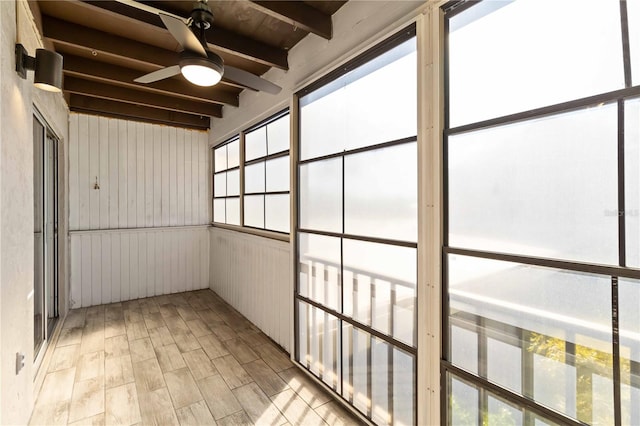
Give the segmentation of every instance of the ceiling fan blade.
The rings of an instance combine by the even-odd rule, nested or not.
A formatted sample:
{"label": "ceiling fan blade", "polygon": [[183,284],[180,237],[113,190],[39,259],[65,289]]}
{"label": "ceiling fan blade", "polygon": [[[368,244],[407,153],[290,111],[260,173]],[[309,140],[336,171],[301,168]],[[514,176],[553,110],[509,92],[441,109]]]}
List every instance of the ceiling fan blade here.
{"label": "ceiling fan blade", "polygon": [[224,77],[254,90],[266,92],[272,94],[278,94],[282,89],[281,87],[271,82],[246,71],[230,66],[224,65]]}
{"label": "ceiling fan blade", "polygon": [[207,57],[207,53],[201,43],[195,35],[185,23],[184,21],[170,15],[159,13],[161,19],[166,27],[172,35],[185,50],[199,54],[204,57]]}
{"label": "ceiling fan blade", "polygon": [[168,67],[149,73],[138,78],[134,80],[134,82],[141,83],[150,83],[172,77],[181,73],[180,65],[176,65],[174,66]]}

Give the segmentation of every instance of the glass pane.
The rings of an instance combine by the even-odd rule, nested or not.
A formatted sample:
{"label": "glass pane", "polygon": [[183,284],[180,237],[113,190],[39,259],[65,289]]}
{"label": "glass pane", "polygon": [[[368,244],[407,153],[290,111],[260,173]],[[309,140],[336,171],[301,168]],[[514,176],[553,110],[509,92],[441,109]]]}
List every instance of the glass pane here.
{"label": "glass pane", "polygon": [[343,259],[344,313],[365,324],[410,345],[414,344],[416,282],[417,270],[416,250],[411,248],[345,239],[343,239]]}
{"label": "glass pane", "polygon": [[214,150],[215,164],[214,171],[216,172],[228,169],[227,168],[227,146],[225,145],[221,147]]}
{"label": "glass pane", "polygon": [[245,193],[257,193],[265,191],[265,164],[264,161],[244,167],[245,175]]}
{"label": "glass pane", "polygon": [[[389,382],[389,370],[391,366],[391,374],[393,374],[392,354],[390,346],[386,342],[374,337],[371,340],[371,376],[372,380],[371,387],[371,417],[375,424],[384,425],[388,425],[391,420],[391,415],[390,411],[393,401],[389,401],[390,397],[389,389],[391,384]],[[407,399],[410,395],[403,395]]]}
{"label": "glass pane", "polygon": [[478,374],[478,334],[473,330],[474,325],[456,319],[456,323],[466,324],[466,327],[451,326],[450,332],[451,350],[451,354],[450,358],[452,363],[459,367],[474,373]]}
{"label": "glass pane", "polygon": [[[301,159],[306,159],[366,146],[416,135],[417,131],[417,81],[416,42],[414,38],[379,56],[370,62],[352,71],[301,99]],[[381,108],[381,105],[393,105],[393,108]]]}
{"label": "glass pane", "polygon": [[414,406],[415,396],[415,357],[403,351],[395,348],[393,350],[393,395],[397,395],[393,399],[393,413],[394,425],[405,425],[407,426],[415,424],[415,416],[416,410]]}
{"label": "glass pane", "polygon": [[288,194],[281,194],[277,195],[265,195],[265,228],[270,230],[287,233],[290,233],[290,202]]}
{"label": "glass pane", "polygon": [[266,161],[266,192],[286,191],[290,191],[290,179],[289,156],[288,156]]}
{"label": "glass pane", "polygon": [[214,221],[217,222],[221,223],[225,223],[226,219],[225,220],[226,208],[225,199],[214,199],[213,205],[214,213]]}
{"label": "glass pane", "polygon": [[619,316],[621,383],[621,402],[623,424],[630,425],[640,424],[640,386],[640,281],[627,279],[620,279],[619,284]]}
{"label": "glass pane", "polygon": [[248,161],[265,156],[266,154],[266,128],[263,126],[245,135],[245,161]]}
{"label": "glass pane", "polygon": [[632,77],[633,85],[640,85],[640,3],[636,0],[626,0],[627,9],[627,13],[629,24],[628,26],[629,32],[631,59]]}
{"label": "glass pane", "polygon": [[240,205],[239,198],[226,198],[226,223],[229,224],[240,225]]}
{"label": "glass pane", "polygon": [[488,410],[487,425],[506,426],[515,426],[523,424],[523,413],[518,409],[493,397],[488,397]]}
{"label": "glass pane", "polygon": [[298,300],[298,321],[300,333],[298,340],[299,354],[299,361],[305,365],[316,375],[320,376],[325,383],[335,390],[338,390],[341,365],[339,351],[339,331],[340,323],[338,318]]}
{"label": "glass pane", "polygon": [[617,109],[614,104],[455,136],[449,138],[449,238],[451,246],[552,258],[560,258],[589,262],[618,264],[617,177]]}
{"label": "glass pane", "polygon": [[[480,335],[479,342],[488,335],[501,337],[503,344],[489,343],[488,348],[489,358],[498,356],[495,361],[502,364],[493,368],[490,360],[486,368],[491,379],[517,392],[523,380],[533,380],[533,398],[538,402],[588,423],[595,410],[593,403],[595,395],[589,386],[585,387],[593,374],[612,376],[611,333],[611,292],[610,277],[579,273],[494,260],[480,259],[457,255],[448,255],[449,292],[451,321],[474,318]],[[517,346],[522,346],[525,357],[518,361],[519,353]],[[606,400],[607,394],[598,394],[599,401]],[[454,356],[459,347],[452,345]],[[513,342],[507,350],[505,341]],[[500,368],[507,371],[496,372]],[[506,377],[510,373],[518,375]]]}
{"label": "glass pane", "polygon": [[232,196],[239,195],[239,170],[238,169],[227,172],[227,195]]}
{"label": "glass pane", "polygon": [[417,143],[409,143],[392,147],[351,155],[345,157],[345,233],[407,241],[417,241]]}
{"label": "glass pane", "polygon": [[257,195],[253,196],[244,196],[244,225],[254,227],[260,228],[264,228],[264,195]]}
{"label": "glass pane", "polygon": [[447,424],[456,426],[481,425],[485,426],[492,425],[501,426],[514,425],[556,426],[555,422],[542,418],[531,412],[517,407],[490,392],[485,391],[487,395],[486,403],[483,402],[484,398],[480,398],[480,394],[477,386],[447,373],[448,383],[449,411]]}
{"label": "glass pane", "polygon": [[301,165],[299,179],[300,185],[299,192],[300,196],[299,205],[300,227],[304,229],[320,230],[338,232],[342,232],[342,186],[341,177],[342,169],[340,158],[309,163]]}
{"label": "glass pane", "polygon": [[449,48],[449,69],[450,123],[451,127],[480,121],[623,88],[624,83],[619,2],[614,0],[566,0],[553,3],[553,8],[541,7],[539,0],[521,0],[513,2],[486,2],[481,10],[474,6],[450,19]]}
{"label": "glass pane", "polygon": [[289,150],[290,140],[290,116],[288,114],[267,125],[267,148],[268,146],[267,154],[272,154],[284,151]]}
{"label": "glass pane", "polygon": [[228,168],[231,168],[239,166],[239,140],[237,140],[232,142],[227,145],[227,158]]}
{"label": "glass pane", "polygon": [[625,102],[625,148],[625,220],[626,242],[626,262],[627,266],[636,267],[640,267],[640,99],[637,99]]}
{"label": "glass pane", "polygon": [[519,347],[491,338],[487,338],[487,377],[493,382],[519,393],[521,392],[522,360],[522,353]]}
{"label": "glass pane", "polygon": [[227,173],[219,173],[214,175],[214,196],[227,196]]}
{"label": "glass pane", "polygon": [[469,385],[462,381],[455,379],[450,376],[449,387],[449,425],[477,425],[479,416],[479,406],[478,402],[479,394],[478,390],[474,387]]}
{"label": "glass pane", "polygon": [[340,297],[341,293],[340,272],[340,238],[300,233],[299,238],[299,294],[322,304],[336,311],[340,311]]}
{"label": "glass pane", "polygon": [[369,375],[371,347],[371,335],[360,330],[347,323],[343,323],[343,351],[342,355],[343,371],[343,397],[349,401],[357,409],[364,413],[367,413],[371,397],[369,391]]}

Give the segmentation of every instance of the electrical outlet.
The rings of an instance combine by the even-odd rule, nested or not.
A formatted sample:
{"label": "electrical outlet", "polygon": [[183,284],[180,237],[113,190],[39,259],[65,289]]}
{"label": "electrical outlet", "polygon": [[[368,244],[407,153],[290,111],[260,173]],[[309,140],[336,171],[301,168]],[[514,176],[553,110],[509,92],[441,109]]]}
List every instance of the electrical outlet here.
{"label": "electrical outlet", "polygon": [[16,353],[16,374],[17,376],[23,367],[24,369],[25,363],[25,355],[22,353],[18,353],[20,352]]}

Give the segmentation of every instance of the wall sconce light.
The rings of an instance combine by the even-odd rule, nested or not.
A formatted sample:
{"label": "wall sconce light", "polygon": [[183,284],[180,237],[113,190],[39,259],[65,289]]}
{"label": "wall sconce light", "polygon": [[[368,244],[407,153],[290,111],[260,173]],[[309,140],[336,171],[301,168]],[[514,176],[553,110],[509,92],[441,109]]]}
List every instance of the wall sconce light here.
{"label": "wall sconce light", "polygon": [[62,79],[63,57],[59,54],[55,52],[43,49],[36,49],[36,54],[35,58],[28,55],[24,46],[20,44],[15,44],[16,71],[21,78],[26,79],[27,70],[34,70],[34,85],[39,88],[47,91],[58,92],[62,91]]}

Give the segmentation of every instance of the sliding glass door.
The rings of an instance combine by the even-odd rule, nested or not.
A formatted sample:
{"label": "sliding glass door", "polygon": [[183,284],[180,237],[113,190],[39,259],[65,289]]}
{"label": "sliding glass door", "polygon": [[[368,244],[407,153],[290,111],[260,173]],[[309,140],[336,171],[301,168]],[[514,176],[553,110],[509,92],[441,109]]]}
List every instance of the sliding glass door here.
{"label": "sliding glass door", "polygon": [[57,234],[58,224],[58,187],[57,182],[58,170],[57,153],[58,141],[39,116],[35,114],[33,122],[34,193],[34,285],[33,292],[34,314],[34,361],[38,359],[52,332],[58,315],[58,238]]}

